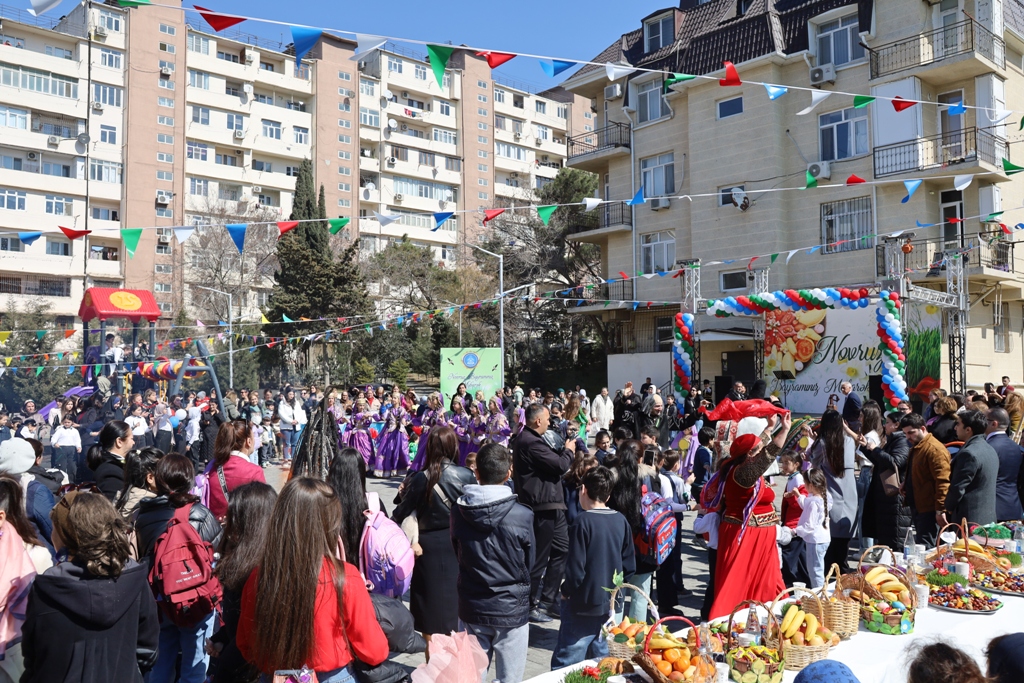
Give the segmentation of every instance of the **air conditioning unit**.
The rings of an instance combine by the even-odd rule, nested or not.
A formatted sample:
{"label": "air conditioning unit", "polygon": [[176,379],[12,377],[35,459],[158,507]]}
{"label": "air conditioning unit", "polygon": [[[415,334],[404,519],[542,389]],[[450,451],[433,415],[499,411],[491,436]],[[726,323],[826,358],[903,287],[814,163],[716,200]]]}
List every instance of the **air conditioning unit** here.
{"label": "air conditioning unit", "polygon": [[541,161],[545,162],[549,161],[549,155],[542,155],[541,157]]}
{"label": "air conditioning unit", "polygon": [[831,176],[830,162],[824,161],[808,164],[807,172],[816,179],[829,179]]}
{"label": "air conditioning unit", "polygon": [[836,79],[835,69],[833,64],[829,63],[810,68],[810,83],[814,86],[819,86],[826,83],[834,84]]}
{"label": "air conditioning unit", "polygon": [[518,133],[518,132],[514,134],[514,139],[519,140],[522,138],[522,133]]}
{"label": "air conditioning unit", "polygon": [[243,140],[245,137],[245,131],[236,129],[233,135],[235,140]]}
{"label": "air conditioning unit", "polygon": [[170,244],[172,238],[168,235],[159,235],[158,238],[158,243],[166,245],[166,244]]}
{"label": "air conditioning unit", "polygon": [[395,165],[397,162],[397,158],[393,156],[392,156],[387,159],[387,164],[390,165]]}
{"label": "air conditioning unit", "polygon": [[535,139],[535,144],[538,146],[542,145],[544,141],[542,138],[538,137],[536,138]]}
{"label": "air conditioning unit", "polygon": [[400,193],[397,193],[393,195],[393,200],[397,202],[402,202],[404,199],[404,195]]}
{"label": "air conditioning unit", "polygon": [[254,87],[252,83],[243,83],[243,91],[246,95],[250,95],[254,92]]}
{"label": "air conditioning unit", "polygon": [[97,25],[94,30],[94,37],[107,37],[107,28],[101,25]]}
{"label": "air conditioning unit", "polygon": [[409,92],[407,91],[402,91],[401,96],[404,98],[408,98],[409,96]]}
{"label": "air conditioning unit", "polygon": [[163,77],[170,77],[173,73],[172,67],[165,66],[160,68],[160,75]]}
{"label": "air conditioning unit", "polygon": [[670,198],[664,197],[660,198],[655,198],[651,200],[650,204],[653,211],[658,211],[670,208]]}
{"label": "air conditioning unit", "polygon": [[156,196],[156,204],[165,206],[171,203],[171,195],[162,191],[157,191]]}
{"label": "air conditioning unit", "polygon": [[244,150],[238,149],[234,151],[236,155],[244,155]]}
{"label": "air conditioning unit", "polygon": [[255,51],[250,50],[246,49],[244,53],[244,59],[246,64],[251,64],[255,61],[256,55]]}
{"label": "air conditioning unit", "polygon": [[262,192],[263,188],[260,186],[252,186],[252,194],[258,194]]}
{"label": "air conditioning unit", "polygon": [[368,66],[368,62],[364,60],[362,60],[358,62],[357,67],[359,71],[364,71],[366,70]]}
{"label": "air conditioning unit", "polygon": [[605,87],[604,90],[604,96],[605,100],[614,100],[622,98],[623,93],[621,84],[616,83]]}
{"label": "air conditioning unit", "polygon": [[32,161],[37,160],[39,156],[38,152],[33,151],[29,151],[26,155],[28,160]]}
{"label": "air conditioning unit", "polygon": [[400,130],[403,131],[407,131],[408,129],[408,125],[406,124],[401,124],[400,126]]}
{"label": "air conditioning unit", "polygon": [[104,107],[103,103],[100,101],[93,101],[92,104],[92,108],[94,111],[101,112],[103,111]]}
{"label": "air conditioning unit", "polygon": [[60,143],[60,139],[57,135],[52,135],[47,137],[47,144],[52,146],[56,146]]}
{"label": "air conditioning unit", "polygon": [[517,172],[510,172],[509,175],[510,178],[517,178],[519,177],[519,173]]}

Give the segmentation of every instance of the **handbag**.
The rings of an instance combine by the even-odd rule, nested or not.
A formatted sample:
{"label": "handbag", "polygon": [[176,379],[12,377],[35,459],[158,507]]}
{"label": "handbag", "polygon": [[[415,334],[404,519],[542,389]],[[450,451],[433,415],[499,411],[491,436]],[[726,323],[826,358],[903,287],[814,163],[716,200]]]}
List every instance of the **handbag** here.
{"label": "handbag", "polygon": [[901,493],[903,488],[899,476],[898,470],[890,469],[879,474],[883,491],[886,496],[893,497]]}
{"label": "handbag", "polygon": [[304,666],[301,670],[279,670],[274,672],[273,679],[273,683],[318,683],[316,672]]}

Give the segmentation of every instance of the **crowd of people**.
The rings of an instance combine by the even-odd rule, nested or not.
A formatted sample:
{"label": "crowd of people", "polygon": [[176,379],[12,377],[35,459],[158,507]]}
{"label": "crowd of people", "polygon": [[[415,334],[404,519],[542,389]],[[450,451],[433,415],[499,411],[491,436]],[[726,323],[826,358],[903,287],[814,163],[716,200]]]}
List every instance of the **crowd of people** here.
{"label": "crowd of people", "polygon": [[[679,614],[685,578],[706,583],[701,619],[720,618],[745,598],[767,602],[796,581],[819,587],[832,564],[846,572],[850,546],[932,544],[947,522],[985,523],[1024,517],[1020,437],[1022,398],[1004,377],[1002,388],[957,398],[935,389],[920,413],[907,403],[888,413],[845,383],[821,417],[796,419],[757,382],[748,390],[739,382],[716,407],[710,392],[679,405],[648,379],[637,392],[630,382],[615,393],[504,388],[489,397],[460,388],[450,397],[368,387],[320,392],[316,387],[158,395],[153,391],[58,399],[41,410],[28,400],[16,415],[0,414],[0,553],[4,557],[0,681],[252,682],[268,676],[315,672],[321,683],[403,679],[405,670],[389,668],[388,653],[425,651],[435,636],[461,631],[474,635],[504,683],[524,678],[530,623],[559,622],[553,669],[608,653],[603,631],[615,575],[639,589],[619,590],[616,619]],[[707,550],[708,575],[685,575],[681,558],[684,514],[693,514],[694,542]],[[393,502],[366,491],[368,477],[404,476]],[[265,468],[278,463],[292,470],[280,493],[266,484]],[[321,472],[304,469],[303,449],[325,448]]]}

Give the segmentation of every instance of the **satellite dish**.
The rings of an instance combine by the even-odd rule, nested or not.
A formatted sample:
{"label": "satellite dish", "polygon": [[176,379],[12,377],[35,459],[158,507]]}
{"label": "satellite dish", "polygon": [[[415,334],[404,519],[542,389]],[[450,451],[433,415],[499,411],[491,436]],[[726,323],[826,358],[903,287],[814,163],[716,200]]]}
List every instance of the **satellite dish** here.
{"label": "satellite dish", "polygon": [[750,201],[744,190],[738,187],[735,187],[730,190],[732,204],[742,211],[746,211],[750,206]]}
{"label": "satellite dish", "polygon": [[389,119],[388,122],[388,128],[392,130],[397,130],[398,128],[398,124],[396,120],[394,119]]}
{"label": "satellite dish", "polygon": [[366,190],[372,191],[376,189],[376,187],[375,183],[371,182],[369,182],[364,186]]}
{"label": "satellite dish", "polygon": [[385,97],[387,100],[391,100],[394,96],[392,92],[390,89],[386,89],[384,93]]}
{"label": "satellite dish", "polygon": [[76,139],[78,144],[84,145],[88,145],[91,139],[88,133],[80,133]]}
{"label": "satellite dish", "polygon": [[447,189],[444,194],[446,202],[447,201],[452,201],[453,195],[453,193],[451,189]]}

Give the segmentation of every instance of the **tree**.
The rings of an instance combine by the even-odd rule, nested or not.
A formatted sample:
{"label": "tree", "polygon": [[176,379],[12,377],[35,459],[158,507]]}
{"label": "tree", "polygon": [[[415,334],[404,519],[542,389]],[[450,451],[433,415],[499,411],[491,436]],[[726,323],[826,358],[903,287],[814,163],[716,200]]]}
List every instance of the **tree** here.
{"label": "tree", "polygon": [[392,362],[388,368],[388,377],[404,392],[407,387],[407,380],[410,369],[409,365],[404,359],[400,358]]}
{"label": "tree", "polygon": [[[21,310],[12,301],[3,316],[2,329],[12,332],[2,348],[3,356],[14,356],[14,366],[34,368],[48,365],[67,366],[75,363],[70,358],[70,354],[57,348],[58,342],[64,339],[60,329],[56,327],[48,305],[34,301]],[[65,366],[52,370],[48,367],[38,374],[34,369],[6,370],[0,378],[0,401],[10,409],[19,408],[24,401],[30,399],[37,401],[37,410],[68,389],[79,384],[82,376],[78,370],[69,375]],[[44,358],[44,354],[49,354],[49,360]],[[56,354],[62,354],[63,358],[57,358]],[[46,331],[41,336],[37,331]],[[26,356],[23,361],[18,356]]]}
{"label": "tree", "polygon": [[359,385],[365,385],[373,383],[376,378],[376,372],[374,367],[365,357],[361,357],[353,363],[353,379]]}

